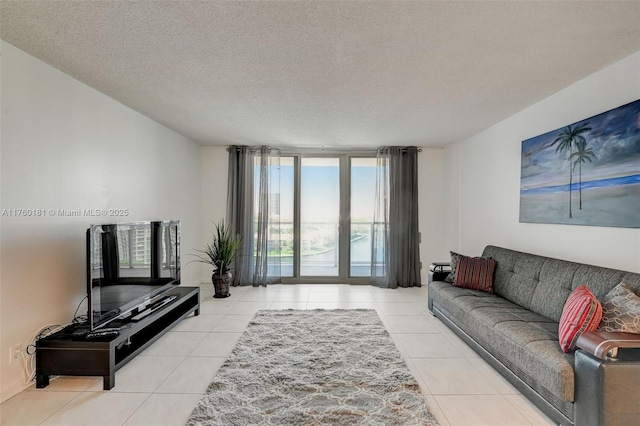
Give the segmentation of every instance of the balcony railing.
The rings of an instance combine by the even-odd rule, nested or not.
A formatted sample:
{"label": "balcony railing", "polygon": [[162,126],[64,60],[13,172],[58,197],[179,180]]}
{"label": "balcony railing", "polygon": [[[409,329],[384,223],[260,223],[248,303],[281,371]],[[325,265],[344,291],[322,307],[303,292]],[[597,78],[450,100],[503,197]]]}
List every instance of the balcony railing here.
{"label": "balcony railing", "polygon": [[[338,276],[339,254],[339,227],[337,222],[309,222],[301,224],[301,239],[300,276]],[[374,222],[351,222],[350,237],[350,256],[349,275],[357,277],[368,277],[371,273],[371,238],[374,226]],[[279,264],[281,277],[293,276],[293,222],[281,222],[279,228],[271,228],[268,237],[270,253],[274,254],[270,267],[274,269],[274,276]],[[279,256],[275,253],[281,252]]]}

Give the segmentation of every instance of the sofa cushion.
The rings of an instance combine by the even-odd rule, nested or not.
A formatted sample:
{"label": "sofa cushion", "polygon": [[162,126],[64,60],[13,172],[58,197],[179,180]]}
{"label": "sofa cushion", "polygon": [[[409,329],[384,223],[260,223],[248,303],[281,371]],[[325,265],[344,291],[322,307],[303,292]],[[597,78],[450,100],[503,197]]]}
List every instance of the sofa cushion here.
{"label": "sofa cushion", "polygon": [[459,255],[453,284],[457,287],[461,287],[493,293],[494,272],[496,265],[496,261],[492,259],[480,258],[475,258]]}
{"label": "sofa cushion", "polygon": [[603,316],[599,328],[602,330],[610,332],[625,332],[629,333],[640,334],[640,296],[636,295],[626,283],[621,282],[606,295],[603,304]]}
{"label": "sofa cushion", "polygon": [[581,285],[586,285],[599,300],[604,300],[604,296],[614,287],[623,280],[627,283],[636,294],[640,294],[640,274],[628,273],[621,271],[535,255],[489,245],[484,250],[482,256],[494,258],[497,262],[494,284],[494,292],[499,295],[517,304],[555,321],[559,322],[565,302],[570,292]]}
{"label": "sofa cushion", "polygon": [[551,259],[547,258],[541,268],[539,278],[539,282],[535,290],[531,300],[530,309],[555,321],[559,322],[565,302],[573,288],[573,278],[575,271],[579,268],[579,264],[556,259]]}
{"label": "sofa cushion", "polygon": [[499,296],[479,291],[455,287],[443,282],[432,282],[428,288],[435,307],[443,312],[447,317],[455,319],[455,324],[487,350],[535,390],[555,402],[558,407],[573,400],[574,381],[573,354],[563,354],[558,345],[558,323],[515,304]]}
{"label": "sofa cushion", "polygon": [[602,306],[590,290],[585,286],[580,286],[573,291],[569,296],[566,302],[560,319],[559,328],[559,342],[561,348],[565,353],[575,349],[578,338],[583,333],[595,330],[599,325],[602,315]]}

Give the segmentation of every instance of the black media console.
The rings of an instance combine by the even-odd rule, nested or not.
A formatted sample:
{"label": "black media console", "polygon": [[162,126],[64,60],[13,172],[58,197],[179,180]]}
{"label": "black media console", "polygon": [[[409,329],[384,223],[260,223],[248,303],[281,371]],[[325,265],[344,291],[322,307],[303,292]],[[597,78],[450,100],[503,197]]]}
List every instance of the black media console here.
{"label": "black media console", "polygon": [[109,391],[115,384],[115,372],[183,319],[192,313],[199,316],[199,287],[184,287],[178,286],[163,294],[163,296],[178,296],[175,300],[163,306],[136,322],[127,320],[116,320],[110,323],[109,327],[120,327],[120,335],[86,339],[73,334],[75,328],[69,327],[36,342],[36,388],[43,388],[49,385],[49,375],[96,376],[103,376],[103,388]]}

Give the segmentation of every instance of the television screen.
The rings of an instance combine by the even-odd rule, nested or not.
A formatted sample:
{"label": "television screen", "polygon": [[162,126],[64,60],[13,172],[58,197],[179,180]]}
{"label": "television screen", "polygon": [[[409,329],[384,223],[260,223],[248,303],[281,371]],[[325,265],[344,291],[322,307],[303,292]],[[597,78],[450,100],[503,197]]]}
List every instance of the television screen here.
{"label": "television screen", "polygon": [[114,319],[123,318],[133,311],[140,309],[150,302],[152,298],[180,283],[180,221],[166,221],[142,222],[94,225],[87,230],[87,275],[89,318],[90,326],[92,330],[103,326]]}

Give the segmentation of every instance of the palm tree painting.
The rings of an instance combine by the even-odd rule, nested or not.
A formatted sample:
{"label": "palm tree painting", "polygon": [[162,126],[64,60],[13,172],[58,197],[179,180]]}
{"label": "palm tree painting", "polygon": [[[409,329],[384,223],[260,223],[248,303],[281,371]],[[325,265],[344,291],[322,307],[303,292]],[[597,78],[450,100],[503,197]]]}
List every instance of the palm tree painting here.
{"label": "palm tree painting", "polygon": [[526,140],[522,141],[520,205],[520,223],[543,223],[640,228],[640,99],[628,104]]}
{"label": "palm tree painting", "polygon": [[582,210],[582,164],[587,162],[591,162],[596,158],[595,154],[592,149],[587,147],[587,141],[583,138],[576,143],[576,151],[570,155],[570,160],[573,160],[573,170],[577,165],[579,168],[579,209]]}
{"label": "palm tree painting", "polygon": [[[557,144],[556,153],[562,153],[569,150],[569,154],[567,160],[571,163],[574,157],[573,146],[579,143],[586,145],[586,140],[582,134],[591,130],[591,128],[587,126],[588,122],[579,124],[572,128],[572,125],[567,126],[552,143],[551,147]],[[569,166],[569,173],[570,177],[569,184],[569,218],[572,218],[572,197],[573,175],[573,167]]]}

